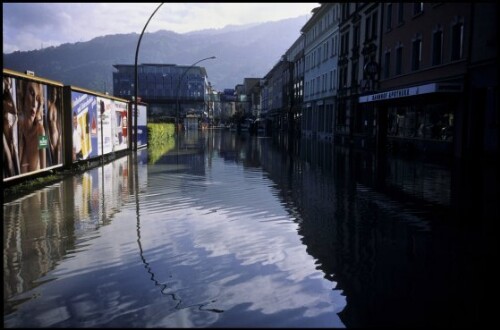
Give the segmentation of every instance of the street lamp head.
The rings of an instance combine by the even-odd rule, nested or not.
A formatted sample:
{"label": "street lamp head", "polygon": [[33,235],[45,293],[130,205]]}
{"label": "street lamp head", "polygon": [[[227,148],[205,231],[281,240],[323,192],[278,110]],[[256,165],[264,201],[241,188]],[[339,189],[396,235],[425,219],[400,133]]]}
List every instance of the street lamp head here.
{"label": "street lamp head", "polygon": [[190,66],[186,69],[183,72],[178,81],[176,93],[176,129],[178,128],[179,112],[180,108],[179,97],[179,93],[181,82],[183,78],[189,70],[195,66],[199,63],[203,61],[216,58],[216,56],[212,56],[210,57],[204,58],[197,61]]}

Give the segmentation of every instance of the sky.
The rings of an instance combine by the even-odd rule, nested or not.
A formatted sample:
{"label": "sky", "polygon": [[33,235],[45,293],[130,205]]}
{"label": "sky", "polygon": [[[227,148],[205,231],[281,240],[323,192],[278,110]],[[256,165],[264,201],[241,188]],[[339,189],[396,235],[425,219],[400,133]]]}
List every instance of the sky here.
{"label": "sky", "polygon": [[[85,42],[99,36],[114,34],[141,33],[148,20],[160,3],[7,3],[3,2],[3,53],[10,53],[16,51],[26,51],[60,45],[66,43]],[[152,18],[145,32],[155,32],[159,30],[168,30],[181,33],[213,28],[218,29],[230,25],[241,25],[253,23],[261,23],[306,15],[310,18],[312,9],[319,6],[319,3],[311,2],[307,3],[164,3]]]}

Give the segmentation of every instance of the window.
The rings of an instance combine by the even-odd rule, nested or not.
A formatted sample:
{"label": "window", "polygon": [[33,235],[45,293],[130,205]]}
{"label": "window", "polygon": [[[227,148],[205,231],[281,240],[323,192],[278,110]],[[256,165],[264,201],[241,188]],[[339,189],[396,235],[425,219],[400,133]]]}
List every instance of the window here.
{"label": "window", "polygon": [[419,3],[414,3],[413,14],[416,15],[417,15],[423,12],[423,7],[424,3],[422,2],[417,2]]}
{"label": "window", "polygon": [[348,18],[349,12],[349,7],[348,9],[349,3],[342,3],[342,8],[341,6],[342,14],[342,20],[346,20]]}
{"label": "window", "polygon": [[355,48],[359,46],[359,41],[360,29],[359,25],[355,25],[357,26],[354,26],[353,37],[353,48]]}
{"label": "window", "polygon": [[398,24],[403,24],[404,22],[404,3],[399,3],[398,6]]}
{"label": "window", "polygon": [[451,60],[453,61],[461,59],[463,55],[463,36],[464,32],[462,23],[456,23],[452,28],[452,39]]}
{"label": "window", "polygon": [[371,20],[371,16],[367,16],[365,22],[365,41],[370,40],[370,36]]}
{"label": "window", "polygon": [[403,51],[403,47],[400,46],[396,48],[396,67],[395,74],[398,75],[402,74],[402,61]]}
{"label": "window", "polygon": [[377,21],[378,13],[375,11],[372,15],[372,29],[371,34],[372,32],[371,38],[373,39],[377,38]]}
{"label": "window", "polygon": [[339,69],[340,70],[339,75],[339,86],[340,88],[344,88],[347,87],[347,66],[344,66]]}
{"label": "window", "polygon": [[338,70],[334,69],[333,74],[333,89],[335,90],[337,86],[336,82],[337,80],[337,71]]}
{"label": "window", "polygon": [[417,39],[413,41],[412,56],[412,70],[419,70],[421,65],[421,57],[422,45],[422,41],[421,39]]}
{"label": "window", "polygon": [[348,32],[341,36],[341,55],[347,55],[349,47],[349,32]]}
{"label": "window", "polygon": [[386,8],[387,9],[386,14],[387,15],[386,20],[386,29],[387,31],[391,30],[392,26],[392,5],[393,4],[389,3]]}
{"label": "window", "polygon": [[391,58],[390,54],[391,55],[390,51],[386,51],[384,57],[384,78],[388,78],[390,75],[390,67],[391,63],[390,62]]}
{"label": "window", "polygon": [[442,63],[442,46],[443,38],[442,31],[435,31],[433,35],[433,42],[432,65],[438,65]]}
{"label": "window", "polygon": [[352,61],[351,74],[351,85],[354,86],[358,85],[358,80],[359,62],[358,60],[354,60]]}
{"label": "window", "polygon": [[375,10],[372,14],[367,16],[365,22],[365,41],[368,41],[376,38],[377,36],[377,14],[378,14]]}

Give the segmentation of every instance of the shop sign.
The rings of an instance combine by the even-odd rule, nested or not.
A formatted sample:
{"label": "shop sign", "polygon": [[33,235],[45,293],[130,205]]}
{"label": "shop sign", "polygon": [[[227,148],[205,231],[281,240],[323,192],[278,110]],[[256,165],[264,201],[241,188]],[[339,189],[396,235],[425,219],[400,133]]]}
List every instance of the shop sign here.
{"label": "shop sign", "polygon": [[436,90],[436,84],[436,83],[419,86],[406,88],[384,92],[365,96],[361,96],[359,99],[359,103],[373,102],[406,97],[435,92]]}

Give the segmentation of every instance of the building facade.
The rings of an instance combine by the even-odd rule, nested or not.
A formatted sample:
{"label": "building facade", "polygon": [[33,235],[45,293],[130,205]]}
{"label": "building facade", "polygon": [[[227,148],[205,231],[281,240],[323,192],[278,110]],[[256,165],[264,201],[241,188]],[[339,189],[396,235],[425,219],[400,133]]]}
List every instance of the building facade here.
{"label": "building facade", "polygon": [[339,26],[340,3],[324,3],[319,7],[313,10],[313,15],[301,30],[304,36],[304,89],[302,123],[302,131],[305,136],[329,140],[333,139],[333,122],[335,111],[337,90]]}
{"label": "building facade", "polygon": [[[149,110],[148,117],[152,119],[159,118],[175,121],[176,117],[181,123],[187,112],[203,114],[208,108],[208,101],[211,88],[208,80],[208,76],[205,68],[200,66],[184,66],[172,64],[142,64],[137,66],[138,74],[138,96],[141,100],[149,105]],[[113,72],[113,94],[119,97],[131,99],[134,95],[135,71],[135,65],[128,65],[118,64],[113,66],[117,71]]]}
{"label": "building facade", "polygon": [[292,69],[291,82],[291,103],[288,115],[288,119],[289,131],[298,136],[301,134],[302,108],[304,97],[304,73],[305,69],[304,52],[304,42],[305,38],[303,34],[301,34],[291,47],[287,51],[285,55],[289,62],[291,62],[293,67]]}
{"label": "building facade", "polygon": [[274,131],[302,132],[297,135],[315,139],[331,140],[335,143],[384,152],[388,150],[460,157],[474,154],[498,156],[499,137],[498,94],[498,60],[497,33],[498,5],[494,3],[324,3],[312,10],[312,16],[302,28],[300,36],[260,82],[261,116],[266,117]]}
{"label": "building facade", "polygon": [[376,117],[375,123],[377,132],[378,146],[382,147],[386,146],[396,151],[401,150],[412,152],[420,152],[424,151],[449,155],[454,154],[456,140],[455,136],[460,135],[456,121],[462,122],[466,102],[465,86],[470,46],[471,20],[471,3],[422,3],[384,3],[382,8],[384,15],[382,29],[380,84],[380,89],[369,93],[359,98],[360,106],[364,120]]}
{"label": "building facade", "polygon": [[337,112],[335,118],[335,142],[342,144],[351,144],[363,147],[369,145],[370,138],[373,134],[373,119],[366,116],[358,106],[358,97],[363,92],[377,89],[378,72],[380,52],[381,35],[380,30],[382,18],[381,11],[382,3],[342,3],[339,27],[340,49],[338,66],[339,74],[338,103]]}

